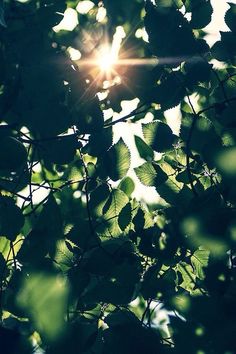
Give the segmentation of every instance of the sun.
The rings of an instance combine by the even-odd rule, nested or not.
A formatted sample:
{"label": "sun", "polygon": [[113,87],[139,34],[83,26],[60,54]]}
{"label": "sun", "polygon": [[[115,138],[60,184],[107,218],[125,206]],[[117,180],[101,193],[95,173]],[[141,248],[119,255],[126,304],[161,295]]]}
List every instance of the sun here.
{"label": "sun", "polygon": [[111,73],[115,64],[117,63],[118,57],[117,53],[108,45],[103,45],[99,50],[97,56],[97,63],[101,71],[105,73]]}

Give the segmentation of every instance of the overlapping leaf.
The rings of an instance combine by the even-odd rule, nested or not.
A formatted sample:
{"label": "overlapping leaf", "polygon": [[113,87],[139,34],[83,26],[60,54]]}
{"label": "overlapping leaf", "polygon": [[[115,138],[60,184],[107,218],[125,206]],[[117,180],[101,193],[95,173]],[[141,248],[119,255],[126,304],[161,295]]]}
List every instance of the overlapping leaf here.
{"label": "overlapping leaf", "polygon": [[146,186],[154,186],[156,187],[160,185],[165,182],[168,178],[167,174],[160,168],[157,164],[149,162],[145,162],[144,164],[136,168],[135,167],[135,172],[141,183],[145,185]]}
{"label": "overlapping leaf", "polygon": [[169,150],[174,147],[172,146],[176,138],[176,137],[172,132],[170,128],[167,124],[158,121],[150,123],[144,124],[142,126],[143,133],[146,143],[152,147],[155,151],[160,152],[164,152]]}

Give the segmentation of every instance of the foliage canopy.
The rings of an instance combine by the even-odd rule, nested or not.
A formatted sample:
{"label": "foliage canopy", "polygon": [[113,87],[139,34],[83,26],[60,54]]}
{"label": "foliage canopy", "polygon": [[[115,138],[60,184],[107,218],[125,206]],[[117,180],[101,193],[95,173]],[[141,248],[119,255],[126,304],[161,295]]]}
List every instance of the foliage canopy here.
{"label": "foliage canopy", "polygon": [[[48,354],[130,354],[185,353],[190,354],[235,353],[236,313],[235,253],[236,249],[236,80],[236,5],[231,4],[224,17],[230,31],[221,33],[221,38],[210,48],[206,41],[204,27],[211,22],[212,8],[210,0],[135,0],[105,1],[51,0],[1,0],[0,5],[0,241],[0,344],[4,354],[31,353],[38,348]],[[94,52],[106,39],[110,44],[119,25],[126,34],[120,57],[109,77],[92,64]],[[136,149],[141,159],[140,166],[132,167],[132,151],[121,135],[119,140],[114,140],[114,131],[120,123],[123,129],[138,123],[143,133],[134,137]],[[150,204],[135,199],[135,182],[130,170],[146,188],[153,187],[160,196]],[[67,8],[76,13],[78,23],[73,30],[55,30]],[[164,112],[177,106],[181,114],[180,132],[174,135]],[[119,119],[107,116],[107,112],[121,112],[121,102],[139,99],[137,109]],[[169,312],[168,328],[156,321],[161,308]],[[71,47],[80,51],[82,59],[74,63],[70,57]],[[148,35],[148,43],[134,33],[144,28]],[[82,3],[89,3],[90,10],[75,12]],[[99,20],[98,11],[106,11],[106,16]]]}

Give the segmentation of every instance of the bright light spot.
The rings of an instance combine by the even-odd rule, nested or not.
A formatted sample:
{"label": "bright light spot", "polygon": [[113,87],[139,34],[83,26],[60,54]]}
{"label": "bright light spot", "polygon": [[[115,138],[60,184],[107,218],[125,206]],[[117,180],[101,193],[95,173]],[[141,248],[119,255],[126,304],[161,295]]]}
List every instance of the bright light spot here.
{"label": "bright light spot", "polygon": [[[211,1],[214,11],[212,17],[211,23],[207,26],[203,30],[208,33],[205,37],[206,40],[210,47],[217,41],[221,39],[220,31],[229,31],[229,29],[226,24],[224,20],[224,17],[225,13],[229,7],[228,2],[227,0],[223,0],[219,1]],[[232,3],[236,4],[236,0],[231,0],[230,3]]]}
{"label": "bright light spot", "polygon": [[81,197],[82,193],[80,191],[76,191],[73,193],[73,196],[75,199],[79,199]]}
{"label": "bright light spot", "polygon": [[111,72],[114,65],[118,60],[119,51],[121,46],[122,40],[125,36],[126,35],[122,26],[118,26],[115,33],[113,37],[112,45],[111,46],[107,45],[102,46],[98,54],[98,64],[102,72],[107,72],[107,73]]}
{"label": "bright light spot", "polygon": [[[29,197],[31,192],[32,192],[32,202],[34,205],[38,204],[48,196],[50,192],[50,189],[48,189],[41,187],[39,190],[37,186],[32,186],[31,191],[30,190],[29,186],[27,187],[21,191],[20,195],[26,198]],[[21,197],[17,198],[17,207],[18,205],[21,209],[24,201]],[[46,187],[51,187],[47,184],[43,185]],[[34,168],[34,171],[38,170],[36,169]]]}
{"label": "bright light spot", "polygon": [[69,47],[67,50],[69,53],[71,60],[75,61],[80,59],[81,57],[81,53],[80,51],[75,49],[76,48]]}
{"label": "bright light spot", "polygon": [[100,102],[101,101],[102,101],[106,99],[108,95],[108,91],[102,91],[104,92],[99,92],[98,91],[97,96]]}
{"label": "bright light spot", "polygon": [[121,26],[117,26],[116,29],[116,31],[114,35],[115,39],[116,39],[120,41],[124,38],[125,38],[126,34],[123,27]]}
{"label": "bright light spot", "polygon": [[111,71],[113,66],[116,62],[118,58],[118,57],[114,51],[108,46],[103,46],[100,50],[98,56],[98,64],[101,70],[102,71],[106,72],[110,72]]}
{"label": "bright light spot", "polygon": [[73,31],[74,29],[78,24],[78,16],[76,10],[75,10],[71,8],[67,8],[64,13],[64,17],[60,23],[56,26],[52,27],[55,32],[59,32],[61,30]]}
{"label": "bright light spot", "polygon": [[181,119],[181,115],[180,106],[177,106],[173,108],[166,111],[165,111],[164,115],[167,121],[167,123],[170,127],[172,130],[174,134],[179,135],[180,131]]}
{"label": "bright light spot", "polygon": [[143,30],[140,28],[138,28],[135,33],[135,37],[138,38],[142,38]]}
{"label": "bright light spot", "polygon": [[78,13],[82,14],[86,14],[94,7],[94,3],[93,2],[88,0],[83,0],[85,1],[80,1],[77,6],[76,9]]}
{"label": "bright light spot", "polygon": [[143,39],[143,41],[148,42],[148,35],[145,29],[146,28],[138,28],[136,32],[135,33],[136,38]]}
{"label": "bright light spot", "polygon": [[106,110],[103,110],[104,115],[104,119],[106,120],[111,118],[113,116],[114,112],[112,108],[110,108]]}
{"label": "bright light spot", "polygon": [[107,12],[105,8],[103,7],[99,7],[98,10],[96,17],[96,20],[99,22],[103,22],[106,17]]}

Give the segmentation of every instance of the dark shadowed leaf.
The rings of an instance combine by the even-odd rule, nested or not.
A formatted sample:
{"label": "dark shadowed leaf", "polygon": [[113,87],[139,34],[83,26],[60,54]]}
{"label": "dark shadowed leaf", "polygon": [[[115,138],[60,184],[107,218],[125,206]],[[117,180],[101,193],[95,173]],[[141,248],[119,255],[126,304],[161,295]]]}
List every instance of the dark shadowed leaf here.
{"label": "dark shadowed leaf", "polygon": [[236,5],[232,3],[228,3],[230,7],[227,11],[225,15],[225,21],[227,25],[230,29],[231,31],[236,32]]}
{"label": "dark shadowed leaf", "polygon": [[153,160],[154,156],[154,153],[151,147],[144,142],[139,136],[135,136],[135,143],[140,156],[142,158],[146,160]]}
{"label": "dark shadowed leaf", "polygon": [[119,214],[118,221],[119,226],[122,231],[123,231],[127,228],[130,223],[132,218],[132,213],[131,204],[129,203],[124,207],[123,208]]}
{"label": "dark shadowed leaf", "polygon": [[19,207],[15,204],[14,200],[10,197],[2,196],[0,196],[0,235],[5,237],[12,241],[15,240],[16,237],[19,233],[24,224],[24,218],[22,213]]}
{"label": "dark shadowed leaf", "polygon": [[188,8],[192,13],[192,15],[190,23],[192,27],[192,28],[197,29],[202,28],[206,26],[210,23],[213,10],[211,3],[209,0],[194,0],[190,1],[190,8]]}

